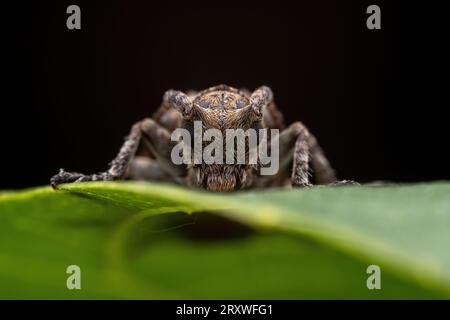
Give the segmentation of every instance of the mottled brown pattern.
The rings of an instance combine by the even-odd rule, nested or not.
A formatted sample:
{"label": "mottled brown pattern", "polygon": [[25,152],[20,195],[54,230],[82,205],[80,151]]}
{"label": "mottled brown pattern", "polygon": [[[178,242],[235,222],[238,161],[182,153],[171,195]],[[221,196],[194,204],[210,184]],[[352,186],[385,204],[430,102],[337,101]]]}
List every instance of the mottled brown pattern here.
{"label": "mottled brown pattern", "polygon": [[[260,188],[290,185],[300,187],[309,186],[310,163],[316,175],[316,182],[323,184],[336,181],[334,172],[315,138],[302,123],[296,122],[285,129],[283,117],[273,101],[272,89],[265,87],[260,87],[252,93],[245,89],[240,90],[224,85],[219,85],[199,92],[191,91],[186,94],[180,91],[168,90],[164,95],[162,104],[152,118],[145,119],[135,124],[116,158],[112,162],[110,167],[106,172],[90,175],[61,171],[51,178],[51,185],[55,188],[62,183],[81,181],[113,180],[126,178],[169,181],[215,191],[227,191],[251,188]],[[282,130],[279,135],[280,151],[280,171],[274,176],[259,176],[258,165],[244,164],[235,165],[223,164],[204,164],[176,165],[172,163],[170,155],[174,143],[170,138],[171,132],[177,128],[183,127],[187,129],[192,128],[194,121],[202,121],[204,129],[213,128],[223,131],[227,129],[269,128]]]}

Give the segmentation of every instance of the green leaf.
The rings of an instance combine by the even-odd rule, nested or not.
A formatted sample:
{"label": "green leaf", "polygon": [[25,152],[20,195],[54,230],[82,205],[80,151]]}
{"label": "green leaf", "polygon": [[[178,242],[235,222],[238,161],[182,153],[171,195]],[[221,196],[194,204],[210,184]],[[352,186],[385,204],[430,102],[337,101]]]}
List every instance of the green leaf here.
{"label": "green leaf", "polygon": [[[0,193],[0,298],[147,298],[154,299],[177,298],[370,298],[450,298],[450,182],[425,184],[375,187],[316,187],[305,190],[295,189],[221,194],[153,183],[121,182],[97,182],[65,185],[57,192],[45,187],[22,191]],[[366,285],[368,266],[373,264],[381,267],[381,290],[369,290]],[[68,290],[66,269],[70,264],[81,267],[81,290]]]}

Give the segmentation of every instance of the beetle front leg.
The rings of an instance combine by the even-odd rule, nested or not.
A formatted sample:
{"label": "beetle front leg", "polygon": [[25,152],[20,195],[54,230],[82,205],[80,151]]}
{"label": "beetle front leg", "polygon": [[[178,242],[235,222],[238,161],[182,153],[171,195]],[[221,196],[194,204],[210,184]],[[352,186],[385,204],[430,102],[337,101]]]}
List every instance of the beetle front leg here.
{"label": "beetle front leg", "polygon": [[50,181],[51,185],[54,189],[57,189],[58,185],[64,183],[90,181],[110,181],[124,178],[126,174],[129,164],[134,156],[139,145],[142,135],[141,126],[141,122],[137,122],[132,128],[129,135],[126,138],[124,143],[115,159],[111,162],[108,170],[100,173],[89,175],[73,172],[66,172],[60,168],[60,172],[52,177]]}
{"label": "beetle front leg", "polygon": [[285,155],[286,160],[290,158],[289,154],[293,151],[293,163],[291,181],[293,186],[301,187],[310,186],[309,177],[309,162],[311,161],[318,183],[329,183],[336,180],[334,172],[315,138],[301,122],[296,122],[283,131],[281,132],[279,140],[280,150],[280,155]]}
{"label": "beetle front leg", "polygon": [[155,157],[158,163],[158,167],[173,178],[173,179],[182,184],[187,173],[185,165],[175,165],[172,161],[171,154],[174,143],[171,139],[171,133],[165,128],[152,119],[146,119],[141,123],[142,137],[142,142],[152,153]]}
{"label": "beetle front leg", "polygon": [[128,171],[128,177],[133,180],[150,181],[174,181],[174,179],[171,175],[166,172],[160,162],[155,159],[150,158],[146,156],[136,156],[130,163]]}
{"label": "beetle front leg", "polygon": [[306,187],[311,185],[309,181],[309,147],[308,143],[309,137],[309,133],[305,126],[300,123],[294,123],[282,132],[281,132],[279,140],[280,146],[280,154],[286,154],[293,151],[293,163],[291,179],[292,186],[299,187]]}
{"label": "beetle front leg", "polygon": [[318,184],[330,184],[335,183],[337,179],[336,174],[325,155],[322,149],[318,143],[315,137],[311,134],[309,136],[309,141],[311,160],[315,178]]}

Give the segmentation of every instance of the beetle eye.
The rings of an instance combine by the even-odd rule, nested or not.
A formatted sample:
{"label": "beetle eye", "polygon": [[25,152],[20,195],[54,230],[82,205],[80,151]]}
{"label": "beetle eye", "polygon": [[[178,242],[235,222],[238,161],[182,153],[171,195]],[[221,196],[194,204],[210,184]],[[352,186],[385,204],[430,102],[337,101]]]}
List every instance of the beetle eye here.
{"label": "beetle eye", "polygon": [[237,100],[236,102],[236,106],[238,109],[243,108],[246,104],[247,103],[243,100]]}
{"label": "beetle eye", "polygon": [[201,100],[199,103],[200,107],[205,108],[209,108],[210,104],[207,100]]}

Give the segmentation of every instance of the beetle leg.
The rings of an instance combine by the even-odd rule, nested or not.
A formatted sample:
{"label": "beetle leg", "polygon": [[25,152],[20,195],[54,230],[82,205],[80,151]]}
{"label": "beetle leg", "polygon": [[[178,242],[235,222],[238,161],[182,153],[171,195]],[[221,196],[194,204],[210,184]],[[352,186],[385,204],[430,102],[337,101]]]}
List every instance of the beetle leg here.
{"label": "beetle leg", "polygon": [[52,177],[50,181],[53,188],[56,190],[59,184],[71,182],[94,181],[107,181],[121,179],[126,175],[127,169],[130,162],[135,154],[141,139],[141,122],[137,122],[132,128],[129,135],[126,138],[124,143],[115,159],[111,162],[108,170],[100,173],[89,175],[73,172],[66,172],[60,168],[60,172]]}
{"label": "beetle leg", "polygon": [[263,114],[263,123],[265,128],[278,129],[283,130],[286,126],[285,127],[283,116],[273,101],[266,106],[266,107]]}
{"label": "beetle leg", "polygon": [[181,182],[186,170],[184,166],[177,166],[172,163],[171,158],[172,143],[169,131],[161,126],[153,120],[149,118],[137,123],[133,126],[130,133],[115,159],[111,163],[110,167],[107,171],[95,174],[89,175],[73,172],[65,172],[62,168],[58,174],[51,178],[51,186],[56,189],[59,184],[71,182],[96,181],[108,181],[122,179],[126,176],[130,163],[134,157],[141,140],[146,148],[147,147],[161,164],[160,168],[174,177],[177,181]]}
{"label": "beetle leg", "polygon": [[170,132],[178,128],[182,125],[182,115],[176,110],[172,108],[164,101],[163,101],[161,105],[155,113],[153,114],[152,119],[154,120],[163,127],[170,131]]}
{"label": "beetle leg", "polygon": [[314,172],[315,177],[318,184],[328,184],[336,182],[337,178],[334,170],[330,164],[323,151],[319,144],[314,136],[310,134],[309,138],[310,152],[312,165]]}
{"label": "beetle leg", "polygon": [[146,119],[141,123],[142,136],[142,140],[144,144],[152,153],[158,162],[161,168],[179,182],[181,183],[186,174],[186,169],[185,165],[176,165],[172,162],[171,155],[172,149],[175,143],[176,142],[171,141],[171,135],[169,131],[161,126],[152,119]]}
{"label": "beetle leg", "polygon": [[[316,139],[301,122],[296,122],[280,133],[279,139],[280,155],[285,155],[285,158],[291,156],[293,148],[293,166],[291,180],[293,186],[307,186],[311,185],[309,181],[309,162],[310,160],[318,183],[323,184],[334,182],[336,180],[334,171],[330,165],[322,150],[318,144]],[[281,165],[289,159],[280,159],[280,163]]]}
{"label": "beetle leg", "polygon": [[154,159],[148,157],[142,156],[137,156],[131,161],[128,172],[128,177],[133,180],[156,181],[170,181],[174,180],[171,175],[166,172],[162,167],[160,163]]}
{"label": "beetle leg", "polygon": [[[280,151],[286,147],[290,147],[294,146],[293,161],[291,180],[292,186],[302,187],[306,187],[311,185],[309,181],[309,150],[310,148],[308,144],[309,136],[309,132],[306,127],[298,123],[294,123],[281,133],[279,142],[280,144]],[[290,153],[292,151],[286,150]]]}

